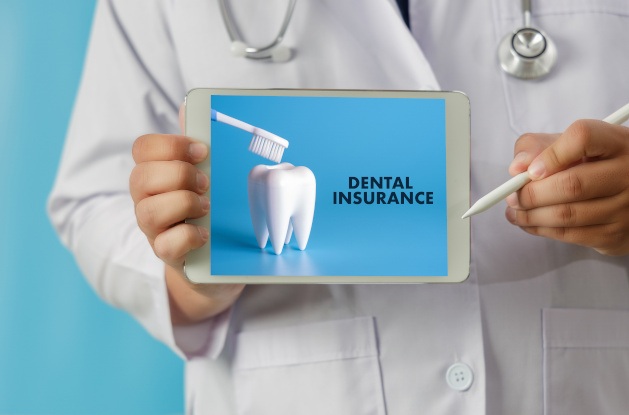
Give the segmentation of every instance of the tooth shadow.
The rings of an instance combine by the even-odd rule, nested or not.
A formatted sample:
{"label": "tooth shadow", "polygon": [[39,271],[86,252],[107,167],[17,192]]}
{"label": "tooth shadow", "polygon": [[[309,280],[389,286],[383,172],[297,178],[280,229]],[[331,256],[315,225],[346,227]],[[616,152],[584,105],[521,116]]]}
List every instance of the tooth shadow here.
{"label": "tooth shadow", "polygon": [[212,239],[214,243],[220,243],[222,247],[230,249],[244,249],[242,248],[260,250],[256,242],[256,239],[252,232],[250,233],[234,229],[220,228],[213,227],[212,232]]}
{"label": "tooth shadow", "polygon": [[[270,241],[269,240],[264,248],[260,249],[255,238],[253,231],[249,232],[241,230],[225,227],[212,227],[212,240],[214,244],[220,245],[221,249],[230,249],[241,250],[245,249],[249,251],[262,252],[273,256],[274,258],[276,256],[272,249]],[[290,243],[284,246],[284,251],[288,251],[303,252],[297,246],[293,237]]]}

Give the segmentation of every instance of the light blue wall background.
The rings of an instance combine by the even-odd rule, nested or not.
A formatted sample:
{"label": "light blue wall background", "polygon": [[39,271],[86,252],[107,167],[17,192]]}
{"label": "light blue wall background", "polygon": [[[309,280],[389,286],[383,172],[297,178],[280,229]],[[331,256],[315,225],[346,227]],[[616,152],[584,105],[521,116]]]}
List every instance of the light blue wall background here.
{"label": "light blue wall background", "polygon": [[113,309],[97,298],[78,271],[71,256],[59,243],[45,214],[46,199],[53,182],[79,78],[95,0],[0,0],[0,219],[0,414],[166,414],[183,412],[182,362],[165,347],[148,336],[139,325],[123,312]]}

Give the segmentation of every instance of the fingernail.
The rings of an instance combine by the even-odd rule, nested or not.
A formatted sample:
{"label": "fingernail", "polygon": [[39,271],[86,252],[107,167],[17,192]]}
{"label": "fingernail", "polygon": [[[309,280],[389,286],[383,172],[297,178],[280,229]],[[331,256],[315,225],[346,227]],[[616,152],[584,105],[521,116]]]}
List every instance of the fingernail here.
{"label": "fingernail", "polygon": [[546,169],[545,168],[544,163],[540,160],[536,160],[531,163],[531,164],[528,169],[529,174],[532,179],[541,178],[544,174]]}
{"label": "fingernail", "polygon": [[513,208],[518,207],[519,201],[517,193],[513,193],[508,196],[507,196],[505,200],[508,206]]}
{"label": "fingernail", "polygon": [[204,227],[198,226],[200,227],[197,227],[199,233],[201,237],[204,241],[207,241],[209,237],[209,230]]}
{"label": "fingernail", "polygon": [[510,223],[514,224],[516,219],[516,214],[515,210],[510,207],[508,207],[505,212],[505,215],[507,219]]}
{"label": "fingernail", "polygon": [[189,146],[188,152],[191,158],[196,161],[200,161],[204,159],[205,158],[207,153],[207,149],[205,145],[200,143],[191,143]]}
{"label": "fingernail", "polygon": [[209,179],[205,174],[198,170],[196,179],[197,181],[197,185],[199,190],[204,191],[208,189],[209,185]]}
{"label": "fingernail", "polygon": [[529,157],[527,152],[521,151],[523,152],[520,152],[514,157],[514,161],[521,162],[525,162],[528,158]]}
{"label": "fingernail", "polygon": [[525,152],[518,152],[520,153],[516,154],[509,167],[509,170],[514,169],[520,171],[522,165],[525,164],[528,158],[528,154]]}
{"label": "fingernail", "polygon": [[209,210],[210,206],[210,202],[208,197],[206,196],[199,196],[200,205],[203,211],[205,211]]}

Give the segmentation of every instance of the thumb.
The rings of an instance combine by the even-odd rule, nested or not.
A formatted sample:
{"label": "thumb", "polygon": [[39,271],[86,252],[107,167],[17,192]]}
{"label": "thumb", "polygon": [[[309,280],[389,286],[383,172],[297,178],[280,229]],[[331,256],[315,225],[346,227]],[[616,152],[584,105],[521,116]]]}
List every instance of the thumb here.
{"label": "thumb", "polygon": [[182,135],[185,135],[185,105],[186,104],[182,103],[179,108],[179,116],[178,114],[180,131]]}
{"label": "thumb", "polygon": [[559,137],[556,141],[547,148],[532,161],[527,170],[531,179],[536,180],[544,178],[582,162],[587,159],[609,157],[618,151],[619,143],[615,134],[610,135],[610,131],[617,127],[601,121],[591,120],[579,120],[570,125]]}

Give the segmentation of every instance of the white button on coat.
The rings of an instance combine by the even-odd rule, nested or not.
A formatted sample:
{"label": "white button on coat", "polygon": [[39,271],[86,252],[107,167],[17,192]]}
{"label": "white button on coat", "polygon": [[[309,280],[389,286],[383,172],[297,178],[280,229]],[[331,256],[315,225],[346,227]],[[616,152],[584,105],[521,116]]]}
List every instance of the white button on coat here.
{"label": "white button on coat", "polygon": [[449,367],[446,373],[446,379],[448,386],[454,390],[459,391],[467,391],[471,386],[473,382],[474,378],[473,372],[470,366],[464,363],[459,362],[454,364]]}

